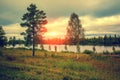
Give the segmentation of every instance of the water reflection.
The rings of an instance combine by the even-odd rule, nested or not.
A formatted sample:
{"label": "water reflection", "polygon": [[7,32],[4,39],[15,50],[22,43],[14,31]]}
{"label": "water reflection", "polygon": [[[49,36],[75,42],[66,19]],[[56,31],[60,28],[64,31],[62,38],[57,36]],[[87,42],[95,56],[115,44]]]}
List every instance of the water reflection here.
{"label": "water reflection", "polygon": [[[47,45],[43,45],[45,50],[50,51],[55,51],[55,46],[57,47],[57,51],[59,52],[63,51],[67,51],[76,52],[77,50],[76,51],[76,46],[74,45],[67,45],[67,47],[66,45],[67,49],[65,49],[65,45]],[[113,52],[113,48],[112,50],[113,46],[96,46],[95,45],[96,52],[98,52],[99,53],[105,51]],[[83,52],[85,50],[89,50],[93,51],[93,47],[95,47],[91,45],[85,45],[83,46],[84,45],[80,46],[80,51]],[[23,45],[16,45],[15,48],[22,47],[28,48],[32,48],[32,46],[28,47],[26,47]],[[115,50],[120,50],[120,46],[115,46]],[[40,49],[40,45],[38,45],[37,44],[36,49]],[[13,46],[7,46],[7,48],[11,48]]]}

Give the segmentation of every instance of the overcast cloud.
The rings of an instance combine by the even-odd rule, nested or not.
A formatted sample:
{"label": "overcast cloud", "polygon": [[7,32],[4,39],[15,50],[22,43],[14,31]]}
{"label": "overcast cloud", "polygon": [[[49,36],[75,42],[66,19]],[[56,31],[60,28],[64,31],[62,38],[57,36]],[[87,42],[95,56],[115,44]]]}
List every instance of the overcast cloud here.
{"label": "overcast cloud", "polygon": [[[23,22],[21,20],[22,15],[25,13],[26,13],[26,8],[32,3],[36,4],[39,7],[37,8],[43,10],[46,12],[47,16],[48,23],[46,26],[49,32],[51,32],[55,30],[59,32],[61,35],[65,33],[70,14],[74,12],[78,14],[79,15],[82,22],[83,27],[85,28],[86,34],[119,34],[120,28],[120,4],[119,6],[120,0],[65,0],[67,1],[63,0],[0,0],[0,25],[4,26],[7,35],[12,36],[15,34],[16,35],[23,31],[24,29],[21,28],[19,24],[19,23]],[[12,31],[13,33],[13,34],[11,33]],[[18,29],[19,27],[19,31]],[[46,33],[48,34],[50,33]],[[5,28],[6,27],[8,28]]]}

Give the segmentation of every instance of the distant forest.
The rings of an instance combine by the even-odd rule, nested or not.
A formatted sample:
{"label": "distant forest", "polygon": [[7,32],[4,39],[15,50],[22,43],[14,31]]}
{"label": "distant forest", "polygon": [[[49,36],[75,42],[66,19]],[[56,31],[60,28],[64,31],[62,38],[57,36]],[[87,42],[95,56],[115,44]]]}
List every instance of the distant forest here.
{"label": "distant forest", "polygon": [[113,35],[115,36],[108,35],[110,36],[105,35],[104,37],[100,37],[100,36],[96,38],[97,37],[90,38],[86,38],[82,41],[79,43],[82,45],[98,45],[111,46],[120,46],[120,36],[118,35]]}
{"label": "distant forest", "polygon": [[[98,36],[100,37],[86,38],[84,40],[80,41],[80,45],[97,45],[112,46],[120,46],[120,36],[118,35],[113,35],[115,36],[108,35],[110,36],[105,35],[104,37]],[[66,44],[67,41],[64,39],[57,38],[53,39],[47,39],[39,41],[38,45],[39,44],[42,44],[40,43],[45,44],[56,44],[61,45],[62,44]],[[22,44],[26,44],[24,40],[17,39],[14,37],[12,38],[11,38],[8,40],[7,44],[15,46],[16,44],[20,44],[21,45]],[[74,41],[70,44],[76,44]]]}

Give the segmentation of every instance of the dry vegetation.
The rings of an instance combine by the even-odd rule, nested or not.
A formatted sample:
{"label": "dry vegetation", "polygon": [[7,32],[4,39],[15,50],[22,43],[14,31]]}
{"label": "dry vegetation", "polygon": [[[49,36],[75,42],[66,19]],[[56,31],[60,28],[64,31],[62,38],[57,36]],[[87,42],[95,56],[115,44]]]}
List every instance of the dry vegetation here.
{"label": "dry vegetation", "polygon": [[56,52],[50,52],[37,50],[36,52],[36,56],[34,57],[31,56],[31,50],[17,49],[1,49],[0,52],[0,80],[120,80],[120,75],[119,77],[120,71],[120,58],[115,58],[110,56],[106,56],[102,54],[95,54],[91,55],[79,53],[79,54],[74,53]]}

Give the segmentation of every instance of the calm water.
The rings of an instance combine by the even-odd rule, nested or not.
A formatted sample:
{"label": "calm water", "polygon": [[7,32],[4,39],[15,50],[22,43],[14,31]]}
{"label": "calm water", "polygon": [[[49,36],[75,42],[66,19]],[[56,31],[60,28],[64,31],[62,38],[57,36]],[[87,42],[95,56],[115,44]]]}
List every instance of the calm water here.
{"label": "calm water", "polygon": [[[108,50],[109,52],[113,52],[112,47],[114,46],[106,46],[108,47],[102,46],[95,46],[97,52],[102,52]],[[80,51],[83,52],[85,50],[93,50],[93,46],[86,45],[84,46],[80,46]],[[71,45],[69,46],[68,44],[67,49],[69,51],[71,51],[76,52],[77,50],[76,51],[76,46],[75,45]],[[65,45],[56,45],[57,47],[57,51],[60,52],[61,51],[65,51]],[[51,46],[51,51],[55,51],[55,45],[52,45]],[[47,50],[49,50],[49,45],[44,45],[44,48]],[[120,50],[120,46],[115,46],[115,50]],[[37,48],[39,49],[40,48],[39,44]]]}
{"label": "calm water", "polygon": [[[113,52],[112,47],[114,46],[106,46],[108,47],[104,46],[95,46],[97,52],[102,52],[108,50],[109,52]],[[65,45],[50,45],[51,47],[51,51],[55,51],[55,46],[57,46],[57,50],[58,52],[62,51],[66,51],[65,49]],[[82,52],[85,50],[93,50],[93,46],[86,45],[84,46],[80,46],[81,53]],[[69,45],[71,46],[67,45],[67,51],[70,51],[76,52],[76,46],[74,45]],[[44,49],[49,51],[49,45],[44,45]],[[20,45],[16,45],[15,48],[22,47],[26,47],[24,45],[18,46]],[[120,50],[120,46],[115,46],[115,50]],[[40,49],[40,45],[39,45],[35,47],[38,49]],[[8,48],[11,47],[13,46],[8,46],[10,47],[7,46]],[[33,46],[29,47],[29,48],[33,48],[31,47]]]}

